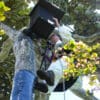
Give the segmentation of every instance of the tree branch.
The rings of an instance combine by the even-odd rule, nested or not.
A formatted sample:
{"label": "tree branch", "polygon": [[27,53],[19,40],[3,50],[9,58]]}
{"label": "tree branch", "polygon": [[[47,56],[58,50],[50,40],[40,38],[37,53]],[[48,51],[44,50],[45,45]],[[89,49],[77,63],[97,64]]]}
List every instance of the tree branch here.
{"label": "tree branch", "polygon": [[78,35],[79,34],[74,34],[73,37],[74,39],[83,41],[84,42],[89,44],[93,44],[96,40],[100,39],[100,32],[96,33],[92,35],[87,37]]}
{"label": "tree branch", "polygon": [[8,56],[10,49],[11,51],[12,45],[12,41],[9,39],[7,39],[3,44],[2,49],[0,53],[0,61],[3,62]]}
{"label": "tree branch", "polygon": [[8,56],[10,49],[11,51],[12,45],[12,41],[10,40],[11,39],[14,40],[20,31],[17,31],[4,24],[0,22],[0,29],[3,29],[6,33],[8,35],[10,39],[9,39],[6,40],[3,44],[2,49],[0,53],[0,61],[3,62]]}
{"label": "tree branch", "polygon": [[0,22],[0,29],[3,29],[9,37],[11,40],[15,40],[16,36],[19,36],[17,35],[21,32],[20,31],[16,31],[16,30],[11,28],[4,24]]}

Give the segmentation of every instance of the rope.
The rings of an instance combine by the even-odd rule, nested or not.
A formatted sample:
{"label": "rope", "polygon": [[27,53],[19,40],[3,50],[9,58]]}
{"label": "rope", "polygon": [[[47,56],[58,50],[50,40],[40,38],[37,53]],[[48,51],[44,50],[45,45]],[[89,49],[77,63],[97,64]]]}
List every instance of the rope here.
{"label": "rope", "polygon": [[[65,89],[65,79],[63,77],[63,86],[64,96],[64,100],[66,100]],[[64,77],[63,67],[63,65],[60,58],[60,63],[62,67],[62,72]],[[58,32],[59,34],[59,30],[58,28]]]}
{"label": "rope", "polygon": [[[64,100],[66,100],[65,89],[65,79],[63,77],[63,86],[64,96]],[[63,64],[62,63],[60,58],[60,63],[62,67],[62,71],[63,75],[64,75],[63,69],[64,71],[63,66]]]}
{"label": "rope", "polygon": [[[64,96],[64,100],[66,100],[65,89],[65,79],[63,77],[63,86]],[[45,54],[44,56],[41,63],[40,69],[42,69],[43,62],[45,62],[45,56],[46,58]],[[59,60],[62,68],[62,72],[63,74],[61,75],[65,75],[64,74],[63,70],[65,69],[63,69],[63,65],[60,58]],[[47,48],[45,51],[46,54],[47,50]],[[45,65],[45,67],[46,67],[46,66]]]}

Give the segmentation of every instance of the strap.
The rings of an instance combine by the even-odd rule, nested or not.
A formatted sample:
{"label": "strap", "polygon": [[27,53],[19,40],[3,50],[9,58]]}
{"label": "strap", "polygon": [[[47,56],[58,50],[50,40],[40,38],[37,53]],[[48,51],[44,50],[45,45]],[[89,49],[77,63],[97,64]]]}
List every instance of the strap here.
{"label": "strap", "polygon": [[[42,69],[46,70],[49,66],[52,61],[54,56],[52,48],[51,47],[50,49],[48,44],[45,48],[43,57],[41,62],[40,69]],[[49,56],[47,55],[50,54]]]}

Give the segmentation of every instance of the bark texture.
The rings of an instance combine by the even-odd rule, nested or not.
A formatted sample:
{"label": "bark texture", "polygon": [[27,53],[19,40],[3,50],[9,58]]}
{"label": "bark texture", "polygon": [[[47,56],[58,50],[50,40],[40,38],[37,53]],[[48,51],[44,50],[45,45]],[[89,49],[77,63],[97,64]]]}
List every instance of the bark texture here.
{"label": "bark texture", "polygon": [[[2,48],[0,54],[0,61],[2,61],[2,62],[7,58],[10,51],[13,46],[14,45],[16,45],[12,43],[15,42],[16,42],[16,37],[17,38],[18,38],[17,40],[18,41],[22,40],[20,38],[21,37],[19,37],[16,36],[20,36],[24,39],[23,42],[21,44],[22,49],[19,49],[23,51],[15,51],[18,52],[22,53],[20,52],[24,53],[21,55],[24,56],[24,54],[27,54],[22,52],[24,52],[24,49],[26,49],[25,52],[29,52],[31,51],[27,48],[31,48],[27,43],[29,42],[25,41],[27,42],[24,41],[26,39],[23,37],[23,35],[17,35],[21,33],[20,31],[17,31],[13,29],[2,23],[0,23],[0,28],[4,29],[6,33],[9,37],[9,39],[8,39],[3,43]],[[36,62],[37,64],[36,69],[39,69],[40,65],[41,57],[40,52],[38,48],[37,41],[33,41],[34,47],[33,51],[34,49],[36,53],[36,57],[35,55],[29,55],[31,56],[35,56],[36,60],[35,64]],[[49,100],[49,99],[48,95],[42,93],[38,91],[35,91],[35,95],[36,94],[34,99],[32,100]],[[26,59],[22,58],[24,59],[20,59],[24,61],[22,62],[26,62]],[[21,57],[17,55],[17,53],[15,53],[15,56]],[[28,47],[26,47],[27,44]],[[16,60],[15,64],[17,62]],[[15,44],[18,45],[20,44]],[[20,43],[18,42],[16,43]]]}

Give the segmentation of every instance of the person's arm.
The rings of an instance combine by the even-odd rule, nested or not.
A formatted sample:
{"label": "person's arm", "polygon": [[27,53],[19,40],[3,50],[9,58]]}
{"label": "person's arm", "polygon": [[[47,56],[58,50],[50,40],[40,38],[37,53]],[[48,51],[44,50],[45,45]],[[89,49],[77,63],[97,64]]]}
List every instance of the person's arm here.
{"label": "person's arm", "polygon": [[64,25],[60,25],[60,24],[57,18],[53,18],[55,23],[56,27],[55,29],[59,31],[59,33],[62,38],[64,42],[69,42],[67,41],[73,40],[74,42],[73,36],[72,38],[72,33],[70,33],[74,30],[70,30],[68,26],[67,28],[67,26],[63,24]]}
{"label": "person's arm", "polygon": [[0,29],[3,29],[7,35],[8,35],[11,40],[14,40],[16,37],[20,32],[21,31],[17,31],[4,24],[0,22]]}
{"label": "person's arm", "polygon": [[55,26],[58,27],[60,26],[60,24],[57,18],[54,17],[53,19],[55,23]]}

